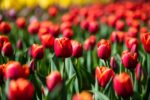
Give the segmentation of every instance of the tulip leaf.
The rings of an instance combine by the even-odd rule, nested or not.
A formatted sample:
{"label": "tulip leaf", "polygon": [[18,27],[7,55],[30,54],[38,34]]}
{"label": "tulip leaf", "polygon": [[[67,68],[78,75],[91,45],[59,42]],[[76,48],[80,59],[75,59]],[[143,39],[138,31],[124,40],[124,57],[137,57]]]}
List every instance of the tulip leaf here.
{"label": "tulip leaf", "polygon": [[110,100],[107,96],[100,92],[101,91],[92,90],[92,92],[96,95],[97,99],[98,100]]}

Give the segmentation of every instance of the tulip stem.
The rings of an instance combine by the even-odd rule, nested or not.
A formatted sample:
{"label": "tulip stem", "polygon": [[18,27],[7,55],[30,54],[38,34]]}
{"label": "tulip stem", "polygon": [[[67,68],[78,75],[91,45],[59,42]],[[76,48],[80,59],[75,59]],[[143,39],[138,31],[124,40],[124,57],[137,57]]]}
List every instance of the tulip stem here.
{"label": "tulip stem", "polygon": [[147,56],[147,71],[149,78],[150,76],[150,60],[149,62],[150,58],[150,55],[148,53]]}

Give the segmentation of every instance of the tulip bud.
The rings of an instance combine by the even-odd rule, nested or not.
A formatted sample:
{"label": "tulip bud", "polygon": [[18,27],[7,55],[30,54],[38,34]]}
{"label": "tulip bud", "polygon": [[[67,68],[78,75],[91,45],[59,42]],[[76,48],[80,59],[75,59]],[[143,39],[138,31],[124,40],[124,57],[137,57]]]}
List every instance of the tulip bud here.
{"label": "tulip bud", "polygon": [[60,26],[56,24],[57,25],[51,25],[49,29],[50,33],[55,37],[57,37],[58,36],[60,32],[59,33],[60,29]]}
{"label": "tulip bud", "polygon": [[16,80],[11,80],[9,84],[9,88],[8,95],[9,100],[33,100],[34,92],[34,87],[31,82],[25,79],[21,78],[20,78]]}
{"label": "tulip bud", "polygon": [[28,27],[28,32],[32,34],[34,34],[38,33],[40,27],[40,23],[36,21],[35,21],[31,23],[30,23]]}
{"label": "tulip bud", "polygon": [[99,26],[97,22],[95,21],[91,21],[90,20],[88,29],[90,33],[94,33],[98,32],[99,28]]}
{"label": "tulip bud", "polygon": [[2,34],[6,34],[10,33],[11,29],[11,27],[9,23],[5,22],[1,22],[0,25],[0,31]]}
{"label": "tulip bud", "polygon": [[126,98],[133,95],[133,88],[130,76],[126,73],[124,71],[123,73],[119,73],[121,74],[115,76],[113,80],[113,87],[118,96],[122,96],[122,97]]}
{"label": "tulip bud", "polygon": [[73,18],[70,14],[64,14],[61,18],[62,22],[72,22]]}
{"label": "tulip bud", "polygon": [[114,27],[116,23],[117,19],[116,16],[112,15],[110,15],[107,20],[108,20],[108,25],[112,27]]}
{"label": "tulip bud", "polygon": [[71,22],[63,22],[60,27],[60,28],[62,32],[66,29],[71,29],[72,27],[72,26]]}
{"label": "tulip bud", "polygon": [[66,29],[62,32],[62,33],[64,37],[71,38],[72,37],[74,33],[73,33],[72,29],[68,29],[70,28]]}
{"label": "tulip bud", "polygon": [[46,35],[42,35],[40,40],[41,40],[42,45],[46,48],[50,48],[54,46],[54,37],[50,34],[44,34]]}
{"label": "tulip bud", "polygon": [[23,73],[22,67],[20,63],[15,61],[11,61],[6,64],[5,74],[5,78],[8,79],[9,78],[16,79],[20,77],[22,77],[22,71]]}
{"label": "tulip bud", "polygon": [[44,55],[44,49],[42,45],[34,44],[33,44],[31,48],[31,54],[34,59],[42,59]]}
{"label": "tulip bud", "polygon": [[114,70],[118,69],[118,64],[115,58],[116,57],[111,57],[110,64],[111,68]]}
{"label": "tulip bud", "polygon": [[137,80],[140,81],[141,81],[143,74],[144,74],[143,69],[140,63],[139,62],[136,66],[135,71],[135,75]]}
{"label": "tulip bud", "polygon": [[131,50],[132,49],[133,51],[133,49],[134,44],[136,48],[134,49],[137,49],[138,45],[138,40],[139,39],[135,38],[126,37],[126,38],[125,42],[128,49]]}
{"label": "tulip bud", "polygon": [[48,9],[48,13],[51,17],[55,17],[57,15],[58,11],[56,7],[51,7]]}
{"label": "tulip bud", "polygon": [[87,30],[89,26],[89,22],[87,20],[83,20],[82,22],[81,20],[80,26],[82,29]]}
{"label": "tulip bud", "polygon": [[5,42],[9,42],[9,40],[7,36],[1,35],[0,36],[0,51],[2,49],[3,45]]}
{"label": "tulip bud", "polygon": [[86,91],[82,91],[81,93],[78,93],[73,96],[73,100],[94,100],[92,94]]}
{"label": "tulip bud", "polygon": [[129,69],[135,68],[137,63],[137,53],[133,52],[130,52],[126,50],[124,51],[123,51],[121,59],[122,59],[122,62],[124,66],[125,67]]}
{"label": "tulip bud", "polygon": [[145,50],[147,53],[150,53],[150,45],[149,47],[150,43],[150,34],[148,33],[141,33],[140,36],[140,38]]}
{"label": "tulip bud", "polygon": [[148,28],[147,27],[143,27],[141,28],[140,29],[140,33],[147,33],[148,32]]}
{"label": "tulip bud", "polygon": [[25,78],[28,78],[30,74],[30,70],[28,65],[26,64],[22,66],[22,70],[23,70],[22,76]]}
{"label": "tulip bud", "polygon": [[102,39],[102,41],[101,39],[97,46],[97,49],[98,57],[105,60],[109,58],[111,54],[111,47],[109,41],[107,40]]}
{"label": "tulip bud", "polygon": [[82,56],[82,50],[83,52],[82,44],[77,41],[73,40],[71,41],[72,47],[73,52],[72,50],[72,56],[74,57],[78,57],[77,58],[81,56]]}
{"label": "tulip bud", "polygon": [[50,92],[53,91],[56,87],[62,83],[62,79],[61,74],[57,71],[53,71],[55,72],[51,72],[46,78],[46,83],[48,88]]}
{"label": "tulip bud", "polygon": [[92,35],[87,39],[85,40],[84,44],[84,48],[86,51],[91,50],[93,49],[96,43],[96,37],[93,35]]}
{"label": "tulip bud", "polygon": [[26,21],[24,17],[21,17],[16,20],[16,25],[17,23],[18,28],[22,29],[23,28],[26,26]]}
{"label": "tulip bud", "polygon": [[54,42],[54,50],[57,57],[61,57],[66,58],[71,56],[72,54],[72,48],[71,41],[67,38],[64,37],[60,38],[56,38]]}
{"label": "tulip bud", "polygon": [[13,55],[13,50],[12,46],[10,42],[5,42],[3,45],[2,50],[2,54],[5,56],[9,57],[9,56]]}
{"label": "tulip bud", "polygon": [[137,37],[138,33],[138,30],[136,28],[132,27],[130,27],[127,33],[130,37]]}
{"label": "tulip bud", "polygon": [[17,42],[17,48],[21,50],[23,49],[23,47],[22,40],[20,38]]}
{"label": "tulip bud", "polygon": [[116,31],[112,32],[112,33],[110,37],[111,42],[115,43],[113,42],[122,43],[124,42],[125,33],[120,31]]}
{"label": "tulip bud", "polygon": [[96,67],[95,74],[97,75],[95,75],[97,80],[98,80],[99,85],[104,88],[107,84],[111,78],[113,78],[115,74],[113,70],[107,67],[102,66],[100,67]]}
{"label": "tulip bud", "polygon": [[29,64],[29,66],[30,72],[32,72],[33,73],[36,69],[37,66],[35,60],[33,58]]}
{"label": "tulip bud", "polygon": [[116,29],[121,31],[122,30],[123,30],[125,25],[123,21],[119,20],[116,22]]}

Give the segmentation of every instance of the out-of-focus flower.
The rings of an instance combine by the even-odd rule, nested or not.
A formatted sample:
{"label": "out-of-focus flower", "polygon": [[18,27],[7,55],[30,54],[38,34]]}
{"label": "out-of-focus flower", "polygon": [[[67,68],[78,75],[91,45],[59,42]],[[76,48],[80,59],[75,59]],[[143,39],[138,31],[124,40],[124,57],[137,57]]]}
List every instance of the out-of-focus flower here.
{"label": "out-of-focus flower", "polygon": [[137,63],[137,57],[138,59],[137,54],[138,53],[132,52],[128,52],[130,51],[126,50],[122,52],[122,58],[121,56],[122,62],[124,66],[125,67],[129,69],[131,69],[135,68]]}
{"label": "out-of-focus flower", "polygon": [[74,95],[72,99],[75,100],[94,100],[92,94],[86,91],[82,91],[81,93],[78,93]]}
{"label": "out-of-focus flower", "polygon": [[1,35],[0,36],[0,51],[2,49],[3,45],[5,42],[9,42],[9,40],[7,36]]}
{"label": "out-of-focus flower", "polygon": [[1,22],[0,25],[0,31],[2,34],[6,34],[10,33],[11,29],[11,27],[9,23],[5,22]]}
{"label": "out-of-focus flower", "polygon": [[62,82],[62,78],[61,75],[58,71],[54,71],[50,73],[46,78],[46,83],[49,90],[49,91],[53,91],[59,84],[60,86]]}
{"label": "out-of-focus flower", "polygon": [[63,22],[60,27],[60,28],[62,32],[66,29],[71,29],[72,27],[72,26],[71,22]]}
{"label": "out-of-focus flower", "polygon": [[90,36],[90,37],[85,40],[84,45],[84,50],[89,51],[87,50],[92,50],[94,47],[96,43],[96,37],[93,35]]}
{"label": "out-of-focus flower", "polygon": [[127,74],[127,73],[124,72],[120,73],[121,74],[115,76],[113,80],[113,85],[114,89],[118,96],[122,96],[122,97],[126,98],[133,95],[133,88],[130,76]]}
{"label": "out-of-focus flower", "polygon": [[90,21],[89,24],[88,30],[90,33],[94,33],[98,32],[99,28],[99,26],[97,22],[95,21]]}
{"label": "out-of-focus flower", "polygon": [[9,56],[13,55],[13,51],[14,51],[12,47],[12,44],[9,42],[4,42],[2,49],[2,54],[5,56],[9,57]]}
{"label": "out-of-focus flower", "polygon": [[70,57],[72,54],[72,47],[71,42],[68,38],[64,37],[60,38],[56,38],[54,42],[54,50],[57,57],[64,57],[62,58]]}
{"label": "out-of-focus flower", "polygon": [[119,20],[116,22],[116,29],[120,31],[123,30],[125,25],[123,21]]}
{"label": "out-of-focus flower", "polygon": [[32,83],[25,79],[21,78],[20,78],[16,80],[11,80],[9,84],[8,99],[11,100],[18,100],[16,99],[21,100],[32,100],[34,95],[34,85],[33,87]]}
{"label": "out-of-focus flower", "polygon": [[125,35],[125,32],[119,31],[116,31],[112,32],[112,33],[110,37],[111,42],[115,43],[113,42],[122,43],[124,42]]}
{"label": "out-of-focus flower", "polygon": [[34,34],[38,33],[40,27],[40,23],[36,21],[35,21],[31,23],[30,23],[28,27],[28,31],[30,34]]}
{"label": "out-of-focus flower", "polygon": [[62,33],[64,37],[71,38],[73,35],[74,34],[72,29],[68,28],[69,29],[65,29]]}
{"label": "out-of-focus flower", "polygon": [[137,37],[138,36],[138,32],[137,28],[131,27],[130,27],[127,33],[130,37]]}
{"label": "out-of-focus flower", "polygon": [[0,84],[2,84],[4,80],[4,77],[5,65],[0,65]]}
{"label": "out-of-focus flower", "polygon": [[137,52],[138,46],[139,43],[137,38],[126,37],[125,42],[128,49],[130,50],[134,47],[132,46],[136,46],[135,50],[136,48],[135,52],[136,50]]}
{"label": "out-of-focus flower", "polygon": [[116,57],[111,57],[110,61],[110,65],[113,70],[116,70],[119,66],[115,58]]}
{"label": "out-of-focus flower", "polygon": [[59,10],[55,7],[53,6],[48,9],[48,13],[51,17],[55,17],[57,15],[58,11]]}
{"label": "out-of-focus flower", "polygon": [[83,49],[82,44],[75,40],[71,40],[72,48],[73,49],[72,54],[73,57],[77,57],[77,58],[81,56],[82,56]]}
{"label": "out-of-focus flower", "polygon": [[20,28],[21,29],[25,27],[26,25],[26,21],[24,17],[19,17],[16,21],[16,23],[19,29]]}
{"label": "out-of-focus flower", "polygon": [[148,33],[141,33],[140,36],[140,38],[145,50],[147,53],[150,53],[150,34]]}
{"label": "out-of-focus flower", "polygon": [[17,42],[17,48],[21,50],[22,48],[23,50],[23,44],[21,39],[20,38]]}
{"label": "out-of-focus flower", "polygon": [[113,78],[115,74],[113,70],[109,68],[102,66],[100,67],[96,67],[95,73],[96,75],[95,74],[97,81],[98,79],[98,83],[101,85],[99,86],[105,87],[111,78]]}
{"label": "out-of-focus flower", "polygon": [[137,80],[140,81],[141,81],[144,74],[143,68],[142,67],[140,63],[139,62],[136,66],[135,71],[135,75]]}
{"label": "out-of-focus flower", "polygon": [[44,49],[42,45],[37,44],[33,44],[31,48],[31,54],[34,59],[42,59],[44,55]]}
{"label": "out-of-focus flower", "polygon": [[111,46],[109,41],[104,39],[102,39],[98,42],[97,47],[97,49],[98,57],[105,60],[109,58],[111,54]]}

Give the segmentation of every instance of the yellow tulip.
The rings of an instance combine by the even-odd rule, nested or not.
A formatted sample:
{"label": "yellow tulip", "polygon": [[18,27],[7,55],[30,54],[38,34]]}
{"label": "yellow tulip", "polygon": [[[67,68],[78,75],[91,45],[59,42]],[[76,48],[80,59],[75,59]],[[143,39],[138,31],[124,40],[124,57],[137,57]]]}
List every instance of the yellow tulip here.
{"label": "yellow tulip", "polygon": [[41,8],[45,9],[49,7],[51,5],[55,3],[55,0],[38,0],[38,3]]}

